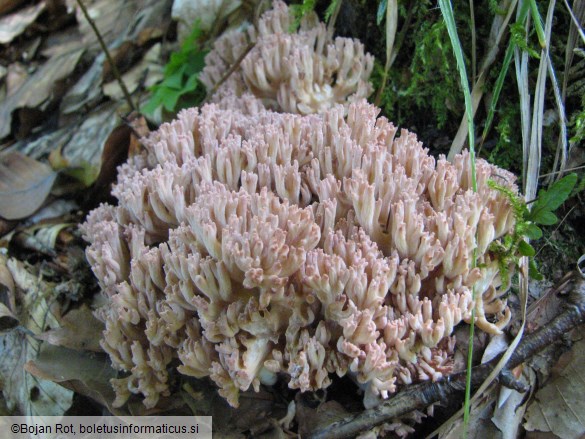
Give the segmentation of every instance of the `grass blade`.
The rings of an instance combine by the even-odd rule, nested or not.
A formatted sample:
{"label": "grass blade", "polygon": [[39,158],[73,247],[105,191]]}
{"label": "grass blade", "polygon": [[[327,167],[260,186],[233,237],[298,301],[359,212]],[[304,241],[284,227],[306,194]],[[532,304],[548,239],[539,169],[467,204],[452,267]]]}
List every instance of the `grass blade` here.
{"label": "grass blade", "polygon": [[450,0],[439,0],[439,5],[446,24],[451,43],[454,51],[465,101],[465,108],[468,127],[468,134],[469,148],[471,160],[471,172],[472,176],[473,190],[477,192],[475,161],[475,141],[474,137],[473,108],[468,78],[461,45],[458,35],[452,7]]}
{"label": "grass blade", "polygon": [[[522,155],[523,159],[522,167],[523,171],[523,183],[525,183],[525,172],[527,167],[530,138],[530,120],[531,108],[529,87],[528,74],[528,66],[529,56],[526,51],[522,51],[516,46],[514,50],[516,80],[518,87],[520,102],[521,126],[522,149],[523,153]],[[524,23],[525,35],[528,35],[530,27],[530,17],[526,14],[528,13],[529,5],[527,1],[523,1],[522,6],[518,9],[517,14],[516,23]]]}
{"label": "grass blade", "polygon": [[[500,48],[500,44],[506,33],[507,27],[513,13],[517,6],[518,0],[513,0],[508,4],[508,0],[503,0],[499,6],[502,8],[508,7],[507,12],[503,19],[499,14],[494,17],[491,27],[489,43],[489,49],[482,62],[479,74],[473,87],[471,94],[473,106],[473,115],[475,115],[485,89],[485,81],[490,67],[495,61]],[[453,140],[448,157],[449,161],[457,154],[461,152],[468,132],[467,117],[463,116],[456,135]]]}
{"label": "grass blade", "polygon": [[474,0],[469,0],[470,16],[471,35],[472,43],[472,83],[475,83],[476,79],[477,71],[477,63],[476,59],[477,55],[476,28],[475,19],[474,4]]}
{"label": "grass blade", "polygon": [[[553,167],[553,172],[558,171],[557,175],[557,179],[561,177],[563,171],[566,166],[568,151],[568,135],[564,102],[551,58],[548,53],[546,57],[548,74],[552,85],[558,113],[560,129],[559,137],[559,141],[557,145]],[[556,179],[552,178],[547,182],[550,184]]]}
{"label": "grass blade", "polygon": [[[447,27],[451,43],[454,51],[465,100],[465,108],[467,117],[470,159],[472,184],[474,192],[477,192],[474,139],[473,107],[467,74],[461,44],[458,35],[452,7],[450,0],[439,0],[440,8]],[[467,379],[465,393],[464,420],[465,430],[467,430],[470,409],[471,373],[475,316],[475,307],[473,307],[471,316],[467,368]],[[474,250],[472,262],[472,267],[476,267],[476,251]],[[473,294],[475,297],[475,289]]]}
{"label": "grass blade", "polygon": [[514,52],[514,42],[510,41],[505,55],[501,69],[495,84],[492,98],[488,112],[483,132],[482,134],[481,145],[484,143],[491,127],[496,108],[504,83]]}
{"label": "grass blade", "polygon": [[386,21],[385,25],[386,41],[386,59],[382,81],[375,98],[375,105],[379,106],[380,102],[387,80],[388,73],[394,58],[392,55],[393,48],[396,35],[398,18],[398,4],[397,0],[388,0],[386,7]]}
{"label": "grass blade", "polygon": [[520,102],[521,128],[523,167],[523,182],[525,185],[526,177],[525,179],[526,173],[530,140],[530,118],[531,110],[530,95],[528,85],[528,54],[525,52],[521,52],[519,48],[515,46],[514,52],[516,79],[518,87]]}
{"label": "grass blade", "polygon": [[550,0],[546,21],[546,28],[544,33],[545,39],[545,44],[542,50],[537,79],[534,96],[534,102],[532,118],[532,124],[530,140],[530,146],[526,170],[525,195],[527,201],[536,198],[538,182],[541,160],[543,125],[545,92],[548,69],[548,63],[547,61],[549,57],[548,50],[550,40],[552,24],[552,20],[554,13],[555,0]]}
{"label": "grass blade", "polygon": [[531,12],[539,42],[542,49],[546,49],[546,42],[545,35],[542,24],[542,19],[536,4],[536,0],[529,0]]}
{"label": "grass blade", "polygon": [[[568,0],[564,0],[565,5],[571,16],[574,27],[579,34],[584,44],[585,44],[585,34],[582,27],[580,18],[576,17],[573,11],[567,1]],[[582,16],[584,8],[582,1],[577,0],[573,3],[574,9],[580,9],[580,13],[577,14]]]}

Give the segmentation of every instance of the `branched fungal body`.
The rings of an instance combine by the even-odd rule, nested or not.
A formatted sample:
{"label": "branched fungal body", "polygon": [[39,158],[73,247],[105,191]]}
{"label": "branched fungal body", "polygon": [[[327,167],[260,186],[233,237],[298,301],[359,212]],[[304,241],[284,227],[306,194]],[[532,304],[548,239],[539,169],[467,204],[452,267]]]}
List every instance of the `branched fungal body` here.
{"label": "branched fungal body", "polygon": [[[263,101],[249,94],[239,96],[224,90],[215,103],[183,111],[144,140],[145,152],[122,165],[114,192],[118,206],[103,205],[90,214],[84,226],[88,258],[109,302],[98,312],[106,327],[101,345],[126,377],[112,380],[121,406],[131,394],[143,395],[145,405],[152,408],[168,390],[168,370],[173,360],[179,360],[178,372],[195,377],[210,377],[230,404],[237,407],[239,392],[284,379],[290,387],[304,391],[326,388],[335,376],[348,374],[364,388],[366,406],[373,406],[393,392],[398,384],[438,378],[452,373],[454,348],[453,327],[469,318],[474,305],[480,329],[498,334],[511,318],[503,296],[508,287],[500,281],[497,255],[490,252],[490,244],[513,231],[514,213],[506,196],[486,185],[491,174],[505,175],[509,190],[517,191],[512,175],[479,159],[477,163],[477,193],[472,192],[468,153],[456,157],[453,163],[433,158],[411,132],[398,130],[365,100],[328,105],[317,114],[286,114],[267,109]],[[480,259],[477,268],[471,268],[474,250]],[[472,301],[472,286],[480,300]]]}

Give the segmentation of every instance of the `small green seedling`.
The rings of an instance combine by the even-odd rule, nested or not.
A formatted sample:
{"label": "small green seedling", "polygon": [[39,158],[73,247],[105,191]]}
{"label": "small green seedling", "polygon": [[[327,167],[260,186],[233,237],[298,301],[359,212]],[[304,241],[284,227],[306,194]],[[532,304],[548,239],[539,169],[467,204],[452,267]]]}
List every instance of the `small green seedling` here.
{"label": "small green seedling", "polygon": [[190,35],[184,42],[178,52],[171,54],[170,58],[164,69],[164,78],[162,82],[151,87],[152,97],[142,109],[145,114],[152,114],[161,106],[169,112],[176,113],[179,109],[194,106],[200,103],[205,95],[204,86],[199,82],[198,77],[205,64],[204,59],[208,51],[200,49],[198,42],[202,34],[200,23],[196,22]]}
{"label": "small green seedling", "polygon": [[503,240],[492,243],[490,250],[500,255],[500,271],[503,278],[507,277],[509,267],[511,263],[517,264],[518,255],[530,257],[529,273],[532,278],[541,280],[542,276],[538,271],[537,266],[534,260],[535,250],[524,238],[536,240],[543,236],[543,230],[539,227],[553,225],[558,222],[558,218],[553,212],[561,206],[569,197],[577,181],[577,174],[569,174],[556,182],[549,188],[540,190],[537,198],[532,204],[532,209],[528,210],[528,205],[516,194],[508,188],[500,185],[492,180],[487,181],[490,187],[504,194],[511,204],[516,218],[516,223],[513,234],[505,236]]}

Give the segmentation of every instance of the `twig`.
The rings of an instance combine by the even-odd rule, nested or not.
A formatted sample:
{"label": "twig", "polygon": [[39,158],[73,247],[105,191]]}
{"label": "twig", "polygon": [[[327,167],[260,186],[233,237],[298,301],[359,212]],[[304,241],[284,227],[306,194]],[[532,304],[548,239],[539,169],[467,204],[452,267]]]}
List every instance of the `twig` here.
{"label": "twig", "polygon": [[[550,233],[550,237],[554,236],[554,235],[564,223],[568,217],[573,211],[574,209],[578,207],[578,204],[575,204],[564,216],[553,231]],[[540,249],[536,253],[534,257],[536,258],[544,248],[548,245],[552,245],[551,239],[547,238],[545,238],[547,243],[540,247]]]}
{"label": "twig", "polygon": [[[221,85],[233,74],[235,70],[239,67],[243,60],[254,47],[256,43],[252,40],[240,55],[221,78],[208,92],[205,98],[201,103],[201,105],[209,101],[209,100],[216,92]],[[253,24],[254,28],[258,29],[258,22],[266,0],[260,0],[257,4],[254,10],[254,15]]]}
{"label": "twig", "polygon": [[111,67],[114,75],[121,88],[125,98],[132,112],[133,111],[137,111],[135,107],[129,93],[117,67],[111,56],[109,51],[95,23],[89,14],[86,8],[81,0],[77,0],[77,3],[81,9],[86,19],[90,25],[96,36],[101,47],[104,52]]}
{"label": "twig", "polygon": [[561,171],[557,171],[539,175],[538,179],[543,178],[550,176],[562,173],[567,173],[572,171],[579,170],[585,168],[585,166],[579,166],[577,167],[576,167],[565,169]]}
{"label": "twig", "polygon": [[[348,417],[315,431],[307,436],[311,439],[320,439],[333,438],[338,439],[355,437],[361,432],[366,431],[376,426],[402,416],[416,409],[422,409],[437,402],[446,401],[451,397],[465,390],[466,373],[462,372],[435,383],[429,382],[409,386],[395,396],[376,407]],[[574,285],[567,304],[566,309],[544,327],[533,333],[526,335],[508,361],[507,370],[512,369],[525,361],[541,350],[554,343],[570,330],[585,322],[585,280],[573,274]],[[472,377],[472,386],[476,388],[483,382],[500,358],[496,358],[490,362],[474,367]]]}
{"label": "twig", "polygon": [[256,42],[250,42],[243,52],[230,67],[222,77],[212,88],[208,93],[202,104],[208,101],[211,96],[213,96],[218,89],[231,75],[240,65],[243,60],[248,54],[255,46]]}

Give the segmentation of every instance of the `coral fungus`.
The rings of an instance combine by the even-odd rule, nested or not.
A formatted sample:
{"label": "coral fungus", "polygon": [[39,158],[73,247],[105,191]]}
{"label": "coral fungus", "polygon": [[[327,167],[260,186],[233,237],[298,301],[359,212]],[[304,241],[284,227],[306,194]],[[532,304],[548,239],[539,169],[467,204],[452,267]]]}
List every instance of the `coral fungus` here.
{"label": "coral fungus", "polygon": [[[456,157],[453,163],[433,158],[411,132],[398,130],[363,99],[369,92],[368,78],[373,60],[358,42],[340,38],[329,42],[323,24],[303,24],[298,34],[287,33],[290,23],[285,4],[277,2],[274,10],[265,14],[251,35],[257,45],[244,60],[241,71],[220,87],[214,103],[182,111],[175,121],[163,125],[143,141],[144,151],[121,166],[114,192],[118,206],[104,205],[91,212],[82,228],[90,244],[86,254],[108,302],[96,313],[106,324],[102,345],[122,377],[113,380],[119,406],[132,394],[143,395],[145,405],[152,408],[169,390],[169,369],[175,365],[181,374],[212,379],[230,404],[237,407],[240,392],[285,379],[290,388],[306,391],[327,388],[335,376],[350,375],[364,390],[366,406],[372,406],[396,390],[396,385],[429,379],[436,380],[452,372],[454,347],[453,328],[476,310],[479,328],[497,334],[510,319],[496,253],[490,251],[490,244],[510,233],[514,225],[513,212],[506,197],[486,184],[491,175],[504,176],[510,189],[516,191],[512,175],[481,160],[477,162],[477,193],[472,190],[468,153]],[[242,33],[219,39],[202,78],[210,87],[247,43]]]}
{"label": "coral fungus", "polygon": [[[475,305],[480,329],[497,334],[511,317],[502,294],[507,291],[499,276],[497,255],[490,252],[490,244],[511,231],[515,217],[506,198],[486,184],[492,174],[504,175],[514,191],[513,176],[481,160],[477,162],[477,193],[472,192],[468,154],[459,155],[452,163],[431,157],[412,133],[404,130],[397,136],[397,129],[364,100],[334,107],[318,115],[281,114],[265,109],[260,100],[246,94],[224,98],[220,103],[187,110],[144,140],[145,152],[121,167],[114,191],[119,206],[103,205],[89,215],[83,229],[90,244],[86,254],[109,302],[98,312],[106,325],[102,344],[117,368],[128,373],[114,382],[120,405],[132,394],[140,394],[149,408],[169,392],[168,370],[172,361],[179,361],[178,372],[195,377],[210,377],[230,404],[237,407],[239,392],[284,379],[290,387],[305,391],[326,388],[335,376],[349,375],[365,390],[365,403],[370,406],[395,391],[397,384],[442,377],[453,370],[454,326],[469,319]],[[480,262],[475,268],[472,262],[475,251]]]}
{"label": "coral fungus", "polygon": [[221,98],[224,94],[250,92],[263,101],[264,105],[272,109],[291,113],[308,114],[324,112],[335,104],[347,104],[369,96],[372,88],[368,81],[373,68],[373,57],[365,53],[363,45],[357,40],[339,37],[331,39],[323,23],[319,23],[311,14],[303,20],[298,32],[289,32],[292,24],[287,5],[280,1],[275,1],[273,9],[265,13],[259,21],[257,28],[249,27],[247,31],[235,30],[227,32],[215,42],[214,49],[206,56],[206,65],[199,79],[211,90],[244,51],[250,41],[255,43],[253,49],[244,58],[240,67],[217,91],[216,98]]}

